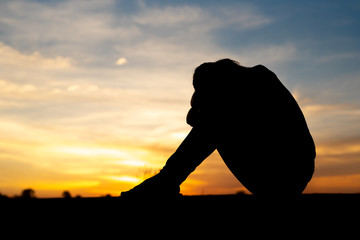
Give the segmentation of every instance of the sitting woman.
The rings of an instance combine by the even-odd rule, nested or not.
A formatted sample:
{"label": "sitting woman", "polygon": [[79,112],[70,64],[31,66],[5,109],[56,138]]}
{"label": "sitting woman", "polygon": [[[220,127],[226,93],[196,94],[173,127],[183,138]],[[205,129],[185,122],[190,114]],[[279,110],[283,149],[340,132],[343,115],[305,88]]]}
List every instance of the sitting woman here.
{"label": "sitting woman", "polygon": [[230,59],[224,59],[216,62],[205,63],[196,68],[193,78],[194,93],[191,100],[191,108],[187,116],[187,121],[193,128],[160,172],[134,188],[121,194],[121,198],[171,198],[179,195],[181,184],[198,165],[216,149],[230,170],[241,183],[254,195],[262,197],[270,197],[274,196],[295,197],[300,196],[312,177],[314,171],[315,145],[301,110],[293,96],[279,80],[275,74],[262,65],[258,65],[250,68],[242,66]]}

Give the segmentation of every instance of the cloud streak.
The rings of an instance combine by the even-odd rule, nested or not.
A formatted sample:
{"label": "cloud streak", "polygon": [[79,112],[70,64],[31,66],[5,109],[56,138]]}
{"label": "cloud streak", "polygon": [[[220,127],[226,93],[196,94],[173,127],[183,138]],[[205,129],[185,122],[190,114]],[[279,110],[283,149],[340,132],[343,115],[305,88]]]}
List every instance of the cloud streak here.
{"label": "cloud streak", "polygon": [[8,46],[7,46],[0,42],[0,64],[5,68],[9,70],[9,68],[14,67],[22,66],[22,68],[37,68],[40,70],[64,70],[71,69],[74,65],[72,59],[59,56],[53,58],[49,58],[42,56],[39,52],[35,52],[31,54],[23,54],[16,50]]}

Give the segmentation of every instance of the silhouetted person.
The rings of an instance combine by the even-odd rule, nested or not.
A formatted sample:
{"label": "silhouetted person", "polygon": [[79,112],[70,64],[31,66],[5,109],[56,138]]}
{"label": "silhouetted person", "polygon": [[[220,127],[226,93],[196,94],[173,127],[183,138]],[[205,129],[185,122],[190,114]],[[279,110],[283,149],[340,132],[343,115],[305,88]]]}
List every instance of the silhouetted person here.
{"label": "silhouetted person", "polygon": [[250,68],[242,66],[230,59],[225,59],[215,62],[205,63],[196,68],[193,78],[193,83],[195,90],[191,100],[191,108],[187,116],[187,121],[193,128],[175,152],[168,160],[162,170],[156,175],[130,190],[121,194],[123,198],[174,197],[179,196],[180,185],[198,165],[216,149],[230,170],[245,187],[255,195],[262,197],[282,196],[295,197],[301,195],[312,177],[314,169],[314,160],[316,155],[314,142],[308,128],[304,117],[297,103],[291,94],[279,80],[275,74],[262,65],[258,65]]}

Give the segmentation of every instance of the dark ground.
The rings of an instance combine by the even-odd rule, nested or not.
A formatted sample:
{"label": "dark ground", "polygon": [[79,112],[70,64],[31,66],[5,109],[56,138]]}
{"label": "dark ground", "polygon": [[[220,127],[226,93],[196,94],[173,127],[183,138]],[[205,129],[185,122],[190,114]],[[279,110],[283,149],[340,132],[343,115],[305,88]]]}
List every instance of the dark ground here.
{"label": "dark ground", "polygon": [[142,211],[146,212],[156,209],[160,212],[165,209],[167,212],[171,210],[177,211],[181,210],[183,214],[187,213],[194,212],[232,213],[236,214],[242,212],[261,211],[300,210],[305,210],[314,212],[319,211],[340,212],[355,211],[360,210],[360,194],[303,194],[300,199],[290,200],[278,198],[258,199],[252,195],[238,195],[212,195],[184,196],[176,200],[160,199],[139,199],[136,201],[125,200],[119,197],[80,198],[46,198],[24,199],[20,198],[14,199],[10,198],[6,199],[0,199],[0,203],[3,209],[24,212],[36,212],[39,214],[45,214],[50,211],[62,214],[80,211],[108,214],[120,214]]}
{"label": "dark ground", "polygon": [[[306,194],[296,201],[277,199],[260,200],[251,195],[228,195],[186,196],[177,200],[149,200],[127,201],[117,197],[92,198],[50,199],[0,199],[1,215],[2,222],[1,229],[3,233],[15,226],[14,235],[27,233],[42,235],[43,231],[51,232],[60,238],[60,235],[76,233],[82,239],[89,236],[103,234],[108,237],[131,238],[120,235],[126,233],[139,239],[145,236],[163,236],[167,239],[172,239],[180,234],[188,233],[197,234],[202,237],[212,237],[214,233],[228,233],[229,237],[223,237],[220,239],[235,238],[229,236],[235,233],[239,239],[244,234],[251,234],[252,237],[270,235],[275,237],[285,235],[282,239],[293,239],[300,237],[308,237],[318,233],[322,238],[326,235],[341,234],[343,240],[348,238],[343,236],[354,232],[358,235],[360,208],[360,194]],[[168,237],[164,232],[172,232],[172,237]]]}

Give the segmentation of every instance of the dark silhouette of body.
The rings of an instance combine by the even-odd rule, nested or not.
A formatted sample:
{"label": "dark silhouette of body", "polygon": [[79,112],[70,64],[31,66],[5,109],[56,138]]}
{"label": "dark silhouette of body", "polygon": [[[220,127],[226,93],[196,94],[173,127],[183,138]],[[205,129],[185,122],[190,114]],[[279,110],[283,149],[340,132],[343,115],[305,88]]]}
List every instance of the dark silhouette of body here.
{"label": "dark silhouette of body", "polygon": [[195,91],[191,100],[191,108],[187,116],[187,121],[193,128],[160,172],[129,191],[123,192],[121,196],[125,198],[168,197],[175,197],[179,195],[180,185],[196,167],[216,149],[230,170],[243,185],[253,194],[261,197],[282,196],[295,197],[301,194],[311,179],[314,171],[315,145],[301,110],[296,101],[291,94],[280,81],[275,74],[262,65],[258,65],[250,68],[242,66],[230,59],[225,59],[215,62],[205,63],[196,68],[193,78],[193,83]]}

